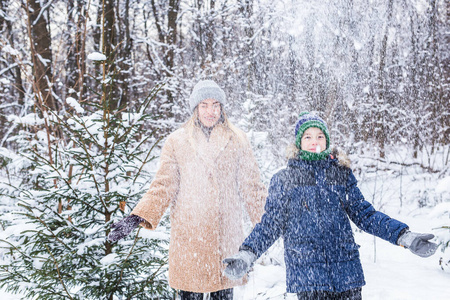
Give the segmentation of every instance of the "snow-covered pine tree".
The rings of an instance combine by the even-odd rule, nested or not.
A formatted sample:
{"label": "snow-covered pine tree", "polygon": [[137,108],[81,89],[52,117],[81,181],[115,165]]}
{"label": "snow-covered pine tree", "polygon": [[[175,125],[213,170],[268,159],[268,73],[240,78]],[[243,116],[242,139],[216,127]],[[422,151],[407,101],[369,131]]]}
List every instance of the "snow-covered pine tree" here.
{"label": "snow-covered pine tree", "polygon": [[441,202],[434,207],[433,212],[430,217],[436,220],[441,220],[439,225],[435,228],[434,228],[438,243],[441,245],[440,249],[441,251],[439,260],[439,264],[442,270],[450,274],[450,221],[449,223],[450,215],[450,176],[447,175],[443,178],[439,180],[437,186],[435,187],[435,191],[437,195]]}
{"label": "snow-covered pine tree", "polygon": [[[19,293],[26,299],[172,299],[172,291],[169,287],[166,279],[168,238],[167,220],[154,232],[144,232],[138,231],[117,243],[111,243],[106,240],[111,224],[123,218],[139,200],[151,178],[144,166],[155,158],[154,147],[160,142],[153,135],[144,133],[144,125],[156,116],[146,114],[146,107],[156,95],[157,89],[153,90],[137,109],[125,108],[110,109],[108,103],[111,95],[106,94],[114,88],[113,76],[106,81],[103,75],[98,77],[102,93],[99,101],[89,101],[89,111],[72,98],[67,99],[73,113],[60,114],[49,111],[33,115],[35,132],[24,131],[15,138],[21,150],[21,156],[9,155],[2,161],[23,166],[26,174],[21,183],[14,186],[3,186],[2,197],[7,193],[13,200],[8,207],[4,207],[0,219],[3,229],[0,233],[0,286],[13,293]],[[50,132],[44,121],[52,122],[59,131]]]}

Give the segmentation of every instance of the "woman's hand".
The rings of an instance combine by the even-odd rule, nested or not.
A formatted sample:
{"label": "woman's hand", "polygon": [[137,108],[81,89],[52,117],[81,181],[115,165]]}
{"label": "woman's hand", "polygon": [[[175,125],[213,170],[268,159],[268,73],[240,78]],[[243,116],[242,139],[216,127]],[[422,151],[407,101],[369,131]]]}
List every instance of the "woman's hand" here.
{"label": "woman's hand", "polygon": [[134,215],[131,215],[127,217],[118,222],[111,225],[112,230],[109,234],[107,238],[110,242],[115,242],[125,237],[131,233],[140,223],[144,221],[144,219],[138,216]]}

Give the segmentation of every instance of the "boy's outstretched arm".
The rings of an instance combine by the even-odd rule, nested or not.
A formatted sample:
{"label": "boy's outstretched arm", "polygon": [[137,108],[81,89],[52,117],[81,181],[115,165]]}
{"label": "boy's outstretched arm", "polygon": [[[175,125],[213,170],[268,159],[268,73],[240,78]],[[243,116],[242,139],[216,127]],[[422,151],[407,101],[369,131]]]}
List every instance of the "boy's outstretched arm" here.
{"label": "boy's outstretched arm", "polygon": [[358,227],[369,233],[377,236],[394,244],[399,245],[410,250],[412,253],[421,257],[428,257],[434,254],[438,245],[428,240],[434,238],[434,234],[427,234],[417,233],[409,231],[409,226],[395,219],[391,218],[387,215],[378,211],[368,202],[364,198],[361,192],[357,186],[357,182],[352,172],[350,173],[347,186],[347,191],[348,197],[345,206],[349,216]]}

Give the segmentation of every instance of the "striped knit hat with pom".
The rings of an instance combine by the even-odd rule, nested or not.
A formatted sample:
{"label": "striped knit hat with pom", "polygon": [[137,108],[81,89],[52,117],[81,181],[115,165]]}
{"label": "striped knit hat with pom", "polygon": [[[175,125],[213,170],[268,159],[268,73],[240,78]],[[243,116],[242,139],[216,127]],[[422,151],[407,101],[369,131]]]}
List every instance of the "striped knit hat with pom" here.
{"label": "striped knit hat with pom", "polygon": [[326,122],[322,119],[316,115],[312,114],[308,112],[303,112],[299,114],[299,119],[297,122],[295,129],[295,143],[299,150],[301,147],[301,139],[304,133],[308,128],[315,127],[320,129],[324,134],[326,138],[326,149],[329,149],[330,141],[330,137]]}

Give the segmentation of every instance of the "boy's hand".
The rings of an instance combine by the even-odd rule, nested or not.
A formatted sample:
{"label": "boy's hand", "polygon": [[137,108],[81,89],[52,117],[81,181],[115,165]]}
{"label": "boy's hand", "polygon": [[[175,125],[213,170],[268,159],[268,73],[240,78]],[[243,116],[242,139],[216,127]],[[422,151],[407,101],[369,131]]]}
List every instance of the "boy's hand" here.
{"label": "boy's hand", "polygon": [[229,264],[225,268],[224,273],[228,278],[233,280],[237,280],[244,276],[249,270],[252,264],[256,259],[256,255],[250,251],[240,250],[237,254],[231,257],[223,259],[223,264]]}
{"label": "boy's hand", "polygon": [[430,239],[434,238],[434,234],[424,234],[407,231],[398,238],[398,244],[408,249],[413,253],[421,257],[428,257],[434,254],[439,245],[429,241]]}

